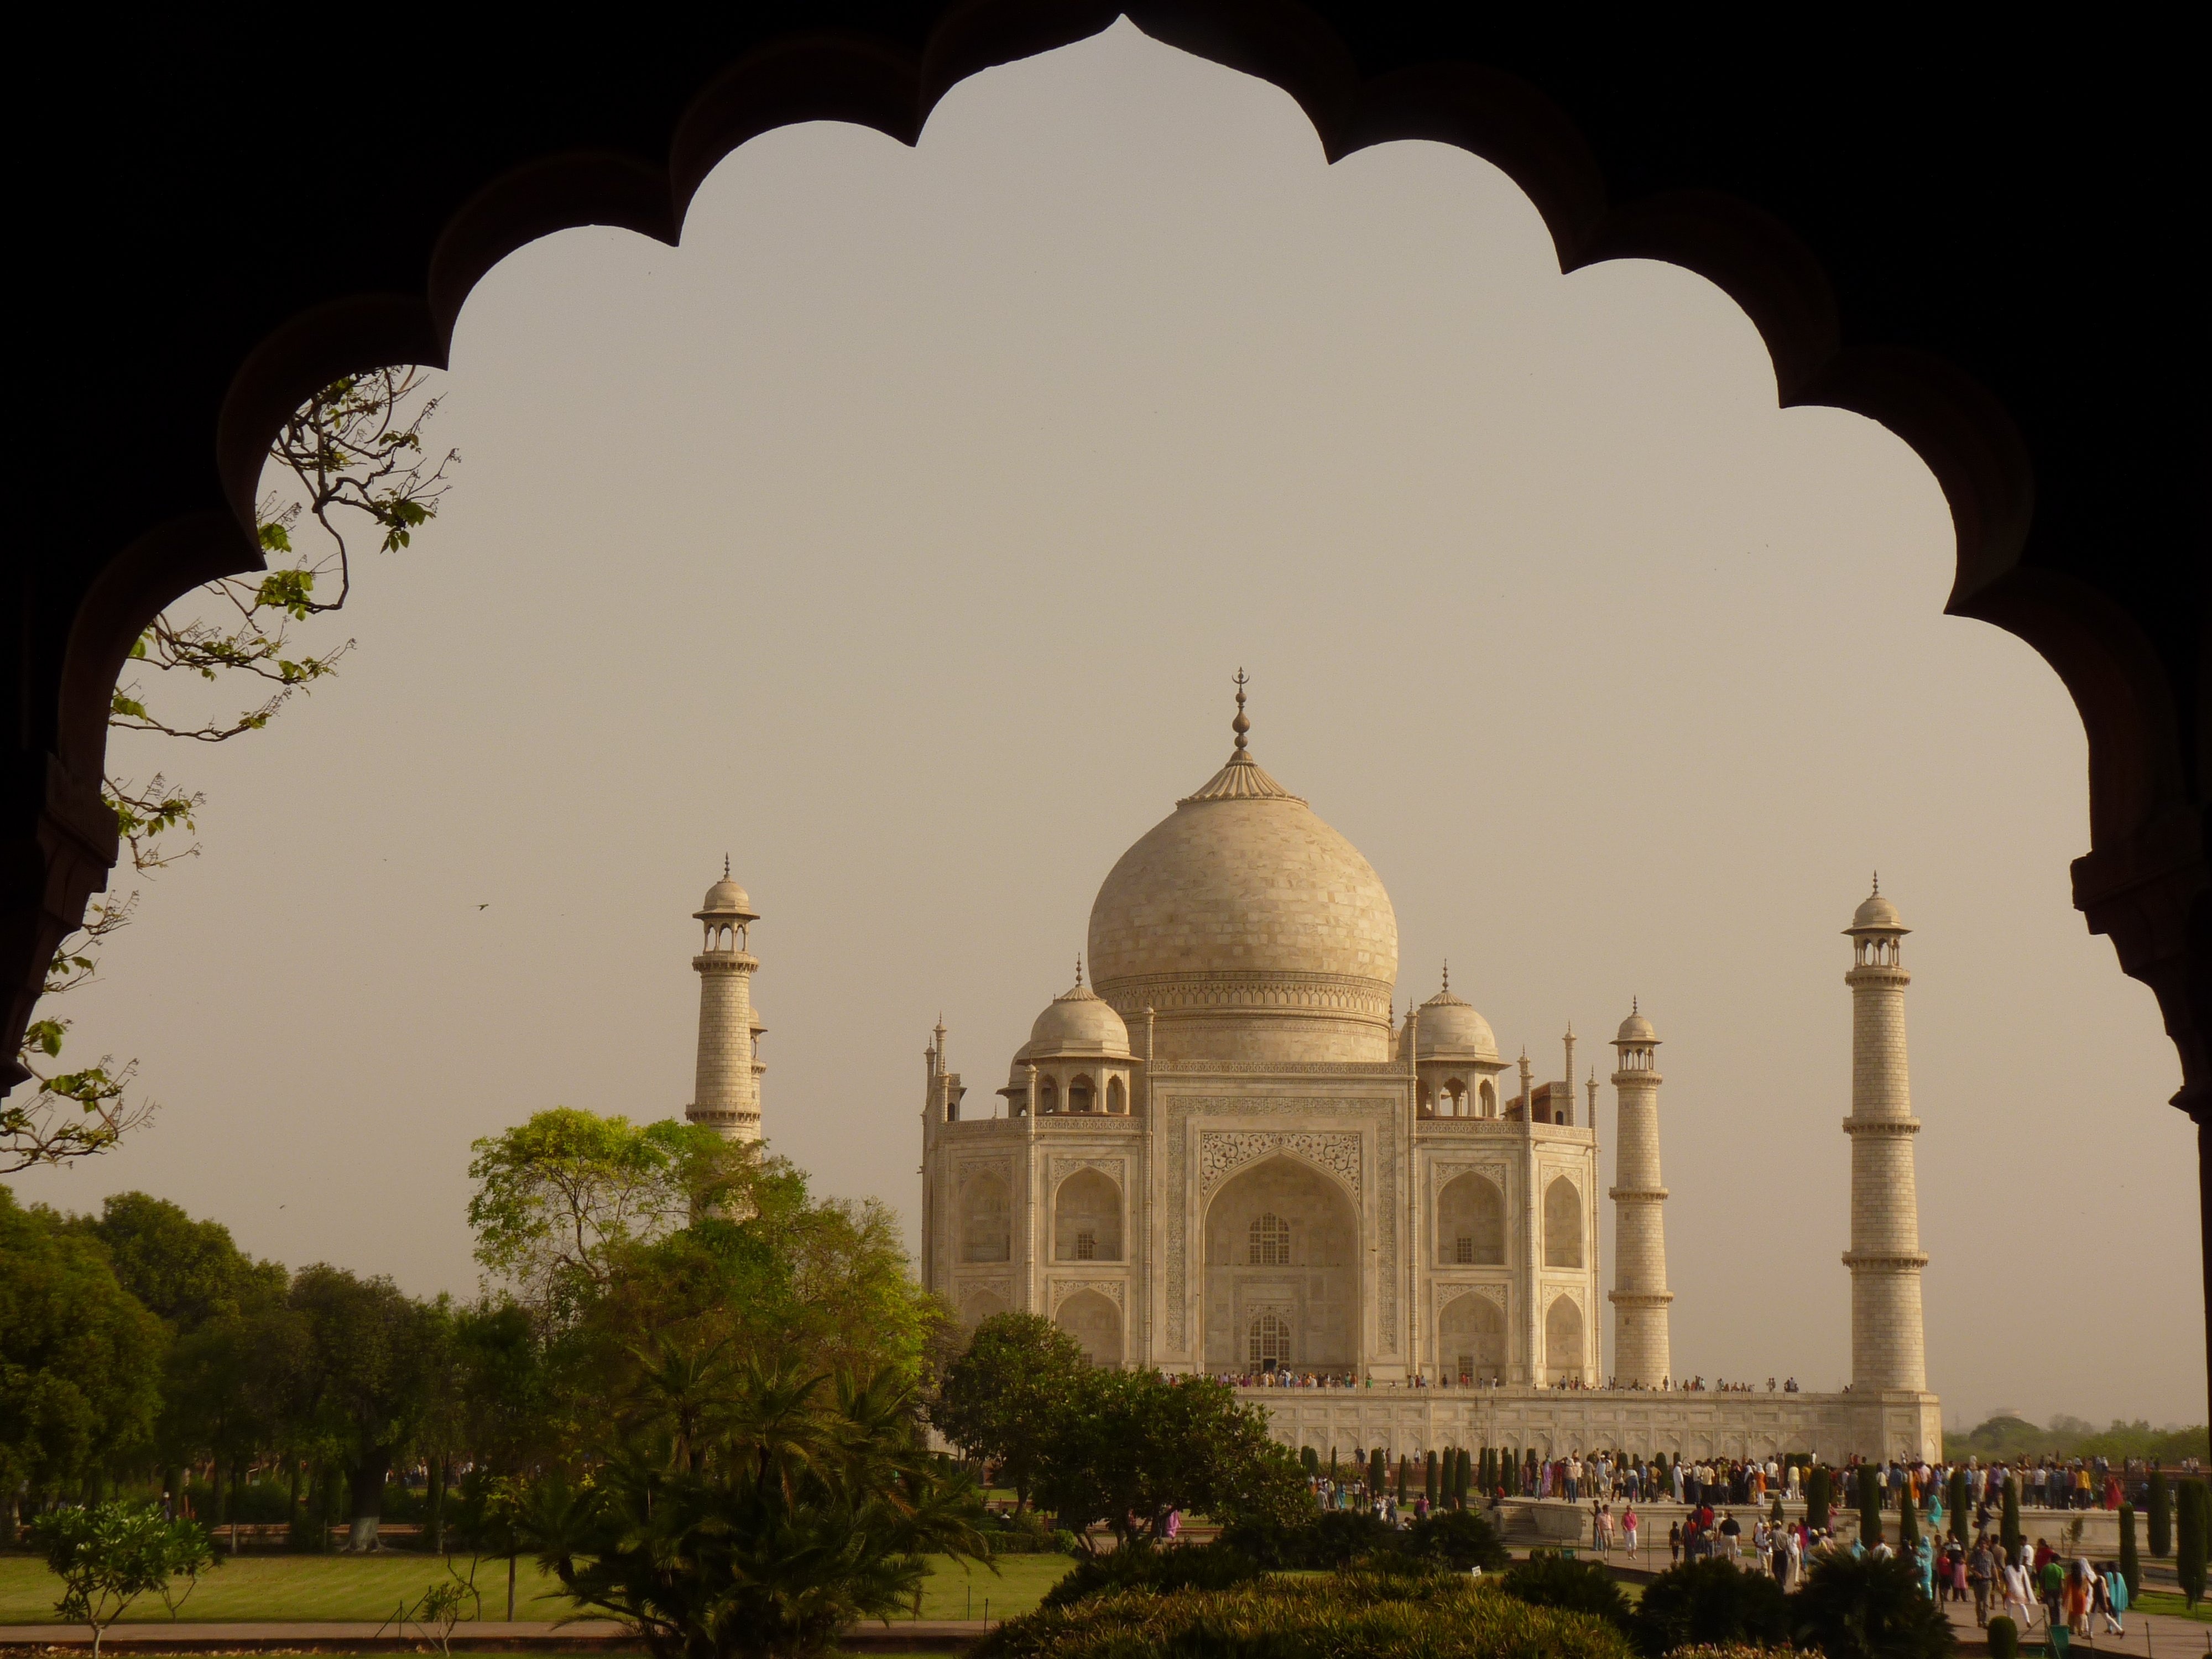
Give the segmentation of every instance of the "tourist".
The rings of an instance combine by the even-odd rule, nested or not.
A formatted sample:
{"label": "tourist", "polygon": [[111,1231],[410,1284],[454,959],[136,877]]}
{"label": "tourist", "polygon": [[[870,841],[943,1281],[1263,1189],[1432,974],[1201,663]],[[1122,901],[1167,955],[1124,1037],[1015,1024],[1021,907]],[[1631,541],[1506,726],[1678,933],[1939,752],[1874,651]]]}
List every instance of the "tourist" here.
{"label": "tourist", "polygon": [[1679,1566],[1683,1558],[1684,1540],[1683,1527],[1679,1520],[1670,1524],[1668,1540],[1672,1564]]}
{"label": "tourist", "polygon": [[1634,1508],[1634,1500],[1632,1495],[1622,1514],[1622,1530],[1626,1550],[1632,1556],[1638,1550],[1638,1519]]}
{"label": "tourist", "polygon": [[1722,1547],[1726,1559],[1732,1562],[1738,1562],[1741,1559],[1741,1527],[1731,1510],[1727,1512],[1718,1528],[1722,1541]]}
{"label": "tourist", "polygon": [[2001,1570],[1985,1534],[1978,1537],[1966,1564],[1966,1578],[1974,1602],[1977,1627],[1987,1628],[1993,1583]]}
{"label": "tourist", "polygon": [[2029,1570],[2024,1563],[2012,1563],[2004,1566],[2002,1570],[2006,1612],[2013,1620],[2019,1631],[2024,1634],[2034,1626],[2033,1610],[2035,1604]]}
{"label": "tourist", "polygon": [[2128,1585],[2117,1564],[2113,1563],[2103,1577],[2103,1607],[2109,1634],[2124,1635],[2124,1615],[2129,1605]]}

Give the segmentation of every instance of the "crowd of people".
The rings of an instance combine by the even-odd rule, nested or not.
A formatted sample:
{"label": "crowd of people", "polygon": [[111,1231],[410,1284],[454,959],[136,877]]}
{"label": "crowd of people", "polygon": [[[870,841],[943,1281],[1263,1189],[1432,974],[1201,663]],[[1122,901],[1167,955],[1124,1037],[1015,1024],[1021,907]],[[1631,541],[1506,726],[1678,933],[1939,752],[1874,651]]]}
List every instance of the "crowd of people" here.
{"label": "crowd of people", "polygon": [[[1468,1375],[1429,1376],[1418,1372],[1409,1377],[1381,1379],[1357,1371],[1298,1371],[1285,1367],[1217,1373],[1214,1380],[1231,1387],[1244,1389],[1483,1389],[1505,1387],[1499,1377]],[[1547,1386],[1553,1391],[1695,1392],[1757,1393],[1759,1386],[1751,1382],[1716,1379],[1710,1386],[1701,1374],[1680,1379],[1664,1378],[1656,1384],[1622,1382],[1613,1378],[1590,1382],[1577,1372],[1561,1375]],[[1796,1394],[1802,1391],[1795,1376],[1779,1380],[1771,1376],[1765,1383],[1765,1392]]]}

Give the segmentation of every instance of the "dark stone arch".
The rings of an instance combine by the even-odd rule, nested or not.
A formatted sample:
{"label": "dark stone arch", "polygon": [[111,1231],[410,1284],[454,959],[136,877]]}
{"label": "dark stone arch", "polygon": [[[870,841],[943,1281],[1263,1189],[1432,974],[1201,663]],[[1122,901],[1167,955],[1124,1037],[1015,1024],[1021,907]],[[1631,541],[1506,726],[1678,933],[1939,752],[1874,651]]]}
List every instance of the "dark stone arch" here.
{"label": "dark stone arch", "polygon": [[[1131,3],[795,1],[679,19],[635,11],[588,33],[453,19],[382,93],[404,144],[344,191],[295,191],[269,139],[270,106],[356,59],[345,16],[311,13],[274,32],[248,16],[153,16],[118,31],[92,13],[58,15],[48,72],[26,86],[17,117],[28,133],[30,220],[67,253],[27,267],[25,382],[42,390],[0,630],[13,708],[0,957],[9,977],[9,1062],[51,953],[116,856],[96,796],[106,695],[131,641],[155,612],[200,580],[259,564],[246,529],[263,444],[285,413],[337,373],[396,361],[438,364],[469,288],[506,252],[559,228],[608,222],[672,241],[698,182],[737,144],[798,120],[852,120],[912,143],[939,97],[969,74],[1090,36],[1124,13],[1154,39],[1273,82],[1306,110],[1330,158],[1401,137],[1455,143],[1497,164],[1534,201],[1569,270],[1606,258],[1657,258],[1706,275],[1746,309],[1773,356],[1780,401],[1852,409],[1898,433],[1938,478],[1958,530],[1958,575],[1947,607],[2026,640],[2061,675],[2087,728],[2092,850],[2074,865],[2075,902],[2158,998],[2184,1069],[2176,1105],[2212,1120],[2212,689],[2203,487],[2205,345],[2197,325],[2187,55],[2147,53],[2123,22],[2051,35],[1970,18],[1930,22],[1905,55],[1887,38],[1738,37],[1720,23],[1353,6],[1349,0],[1135,0]],[[170,438],[119,477],[101,443],[118,386],[160,385]]]}

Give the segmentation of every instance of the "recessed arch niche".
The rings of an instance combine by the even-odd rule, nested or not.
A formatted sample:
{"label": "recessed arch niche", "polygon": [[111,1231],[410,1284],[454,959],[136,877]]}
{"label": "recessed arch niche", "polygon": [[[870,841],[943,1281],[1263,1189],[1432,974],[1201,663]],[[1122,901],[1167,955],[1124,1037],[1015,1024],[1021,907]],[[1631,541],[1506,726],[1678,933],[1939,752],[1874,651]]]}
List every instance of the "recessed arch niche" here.
{"label": "recessed arch niche", "polygon": [[1067,1297],[1054,1313],[1054,1322],[1076,1339],[1094,1366],[1117,1366],[1121,1364],[1124,1348],[1121,1310],[1113,1300],[1096,1290],[1081,1290]]}
{"label": "recessed arch niche", "polygon": [[1077,1171],[1062,1181],[1054,1193],[1053,1221],[1055,1259],[1061,1261],[1122,1261],[1122,1196],[1119,1184],[1101,1170],[1088,1169]]}
{"label": "recessed arch niche", "polygon": [[1213,1194],[1206,1213],[1203,1323],[1206,1368],[1215,1372],[1247,1370],[1255,1328],[1273,1334],[1261,1316],[1280,1319],[1287,1330],[1287,1364],[1298,1370],[1350,1370],[1358,1366],[1361,1310],[1360,1218],[1339,1181],[1299,1159],[1280,1154],[1255,1164],[1226,1182]]}

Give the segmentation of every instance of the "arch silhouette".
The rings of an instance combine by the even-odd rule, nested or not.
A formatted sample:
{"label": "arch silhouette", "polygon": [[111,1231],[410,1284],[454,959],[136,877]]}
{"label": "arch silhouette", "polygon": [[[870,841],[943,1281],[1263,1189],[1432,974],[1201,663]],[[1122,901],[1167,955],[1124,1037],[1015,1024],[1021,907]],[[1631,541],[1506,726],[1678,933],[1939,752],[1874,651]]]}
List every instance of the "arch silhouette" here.
{"label": "arch silhouette", "polygon": [[[82,106],[96,85],[100,140],[52,159],[51,233],[72,246],[106,248],[106,227],[125,222],[167,257],[88,283],[80,261],[35,277],[52,389],[56,435],[95,429],[107,387],[150,372],[169,387],[174,441],[140,457],[120,488],[73,434],[42,440],[31,461],[48,484],[24,538],[26,580],[7,590],[16,763],[1,811],[15,854],[6,901],[7,1076],[54,948],[116,861],[116,837],[99,800],[107,699],[132,640],[159,610],[204,580],[260,566],[249,532],[261,453],[285,414],[337,374],[399,362],[440,365],[472,286],[506,253],[564,228],[610,224],[673,243],[694,193],[717,161],[755,135],[807,119],[856,121],[911,144],[939,98],[969,74],[1079,40],[1125,14],[1150,36],[1279,86],[1309,114],[1328,158],[1409,137],[1453,144],[1498,165],[1536,204],[1568,270],[1620,256],[1662,258],[1706,276],[1747,311],[1774,358],[1779,401],[1849,408],[1896,432],[1936,476],[1958,535],[1956,579],[1946,605],[2027,641],[2067,684],[2088,735],[2091,851],[2075,866],[2075,903],[2156,996],[2183,1066],[2176,1106],[2212,1121],[2212,706],[2196,435],[2203,351],[2188,321],[2194,262],[2165,254],[2195,224],[2179,67],[2135,59],[2128,76],[2099,74],[2107,39],[2002,37],[2013,73],[1989,76],[1984,31],[1930,27],[1917,58],[1946,95],[1893,99],[1876,131],[1850,118],[1899,69],[1839,41],[1714,42],[1681,26],[1620,27],[1593,41],[1568,19],[1426,16],[1284,0],[1140,0],[1105,9],[1020,0],[975,8],[943,0],[832,34],[790,25],[782,11],[699,19],[678,34],[641,14],[572,43],[461,20],[442,33],[438,61],[406,88],[411,164],[367,173],[345,192],[256,192],[269,162],[258,130],[173,67],[169,36],[91,34],[62,54],[86,72],[28,92]],[[2023,259],[2015,235],[2061,153],[2095,182],[2082,201],[2104,234],[2071,239],[2087,252]],[[344,45],[342,18],[305,15],[275,38],[220,37],[264,84],[308,85]],[[2046,82],[2067,88],[2069,118],[2003,100]],[[2002,129],[2014,140],[1992,165],[1983,137]],[[117,164],[149,153],[170,158],[160,170]]]}

